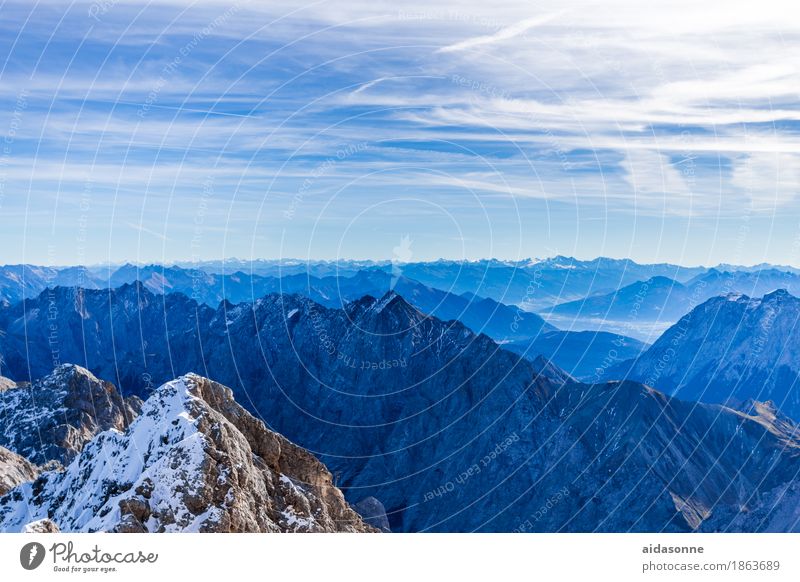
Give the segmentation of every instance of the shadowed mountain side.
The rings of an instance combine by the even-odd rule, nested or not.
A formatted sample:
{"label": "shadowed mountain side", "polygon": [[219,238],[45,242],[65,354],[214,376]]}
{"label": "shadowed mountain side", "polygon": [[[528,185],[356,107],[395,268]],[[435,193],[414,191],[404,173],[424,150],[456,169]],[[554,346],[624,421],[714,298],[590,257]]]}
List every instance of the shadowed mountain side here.
{"label": "shadowed mountain side", "polygon": [[[123,392],[149,393],[148,382],[159,384],[200,366],[204,374],[230,385],[238,401],[288,438],[311,450],[329,467],[352,504],[374,497],[385,507],[393,531],[562,531],[684,531],[695,528],[721,505],[738,509],[768,487],[780,486],[798,470],[791,423],[764,429],[763,421],[720,407],[699,407],[675,401],[635,383],[580,385],[542,363],[530,363],[456,322],[445,322],[424,315],[395,293],[359,299],[343,309],[329,309],[300,296],[269,295],[252,304],[222,304],[214,311],[176,294],[157,297],[136,284],[109,292],[58,290],[58,329],[70,330],[93,348],[82,356],[92,370],[119,370]],[[48,361],[52,347],[38,327],[52,322],[29,301],[27,312],[4,310],[5,323],[13,330],[24,317],[29,333],[29,353]],[[20,359],[19,336],[10,332],[2,340],[2,353],[9,364]],[[93,347],[115,345],[116,354]],[[172,357],[151,357],[150,349]]]}
{"label": "shadowed mountain side", "polygon": [[795,419],[800,418],[800,393],[797,388],[800,371],[800,300],[782,289],[756,299],[734,294],[710,299],[693,310],[668,330],[638,358],[620,364],[610,371],[608,377],[621,378],[625,377],[642,382],[683,399],[714,403],[728,403],[736,407],[750,400],[772,400],[781,411]]}

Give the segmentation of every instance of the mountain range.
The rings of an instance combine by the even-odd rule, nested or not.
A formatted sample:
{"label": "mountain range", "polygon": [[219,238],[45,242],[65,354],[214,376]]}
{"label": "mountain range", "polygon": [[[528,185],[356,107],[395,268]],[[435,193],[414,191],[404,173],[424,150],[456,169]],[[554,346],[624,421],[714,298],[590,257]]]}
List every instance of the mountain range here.
{"label": "mountain range", "polygon": [[[355,508],[385,508],[385,522],[392,531],[728,531],[795,530],[791,502],[799,465],[795,423],[779,412],[780,404],[749,399],[723,404],[702,404],[674,397],[633,381],[614,381],[610,370],[601,380],[584,385],[541,358],[523,359],[456,321],[445,322],[421,312],[395,292],[363,297],[340,308],[327,307],[300,295],[268,295],[254,302],[235,305],[223,302],[215,309],[179,294],[155,295],[138,282],[109,292],[62,288],[1,312],[9,331],[0,341],[5,373],[24,381],[52,363],[54,348],[64,361],[77,361],[120,386],[122,402],[137,394],[168,414],[152,424],[169,427],[177,407],[162,395],[197,383],[194,370],[232,388],[230,396],[273,431],[306,449],[326,465],[335,483]],[[156,432],[135,430],[137,420],[107,443],[106,431],[92,437],[64,471],[44,471],[33,489],[18,485],[0,504],[10,507],[4,519],[8,529],[24,528],[19,506],[44,519],[55,505],[47,499],[37,502],[33,491],[70,492],[79,487],[94,492],[97,481],[81,481],[83,474],[109,476],[112,483],[138,482],[137,474],[150,468],[137,461],[125,479],[94,459],[100,450],[130,451],[130,433],[137,441],[162,443]],[[61,501],[60,523],[71,529],[115,528],[120,521],[82,521]],[[163,520],[147,521],[137,500],[131,512],[148,531],[168,529]],[[180,443],[189,429],[178,420],[174,441],[170,432],[157,455],[170,455],[170,443]],[[180,508],[177,529],[193,529],[198,523]],[[104,495],[91,496],[91,508],[116,510]],[[370,512],[376,523],[384,519],[379,510]],[[19,454],[12,440],[0,444]]]}
{"label": "mountain range", "polygon": [[[542,309],[590,295],[613,291],[630,284],[657,276],[670,278],[682,283],[710,271],[703,267],[685,267],[668,264],[640,264],[628,259],[600,258],[584,261],[570,257],[556,256],[548,259],[462,261],[445,260],[407,263],[366,261],[240,260],[187,262],[170,265],[144,264],[56,267],[28,265],[6,265],[0,267],[0,301],[11,303],[36,296],[49,287],[72,286],[87,288],[112,288],[139,280],[156,293],[180,292],[213,306],[225,299],[234,303],[253,300],[270,292],[302,292],[303,285],[313,287],[314,280],[323,278],[344,279],[351,278],[361,272],[379,272],[416,281],[424,285],[458,295],[466,294],[489,298],[508,305],[519,305],[527,311]],[[727,266],[726,271],[746,271],[751,268]],[[287,286],[281,288],[281,279]]]}
{"label": "mountain range", "polygon": [[756,297],[781,289],[800,295],[800,275],[794,272],[771,269],[736,271],[722,271],[711,269],[683,283],[663,276],[654,277],[628,285],[609,293],[593,295],[577,300],[560,304],[545,311],[552,316],[558,316],[551,321],[563,322],[568,319],[572,321],[584,320],[602,322],[607,327],[611,321],[617,323],[616,329],[648,341],[655,339],[637,332],[645,322],[673,324],[698,305],[714,297],[735,293]]}
{"label": "mountain range", "polygon": [[[612,350],[618,351],[620,360],[637,356],[647,346],[638,340],[611,333],[582,333],[562,331],[546,323],[539,315],[486,298],[451,294],[403,277],[395,278],[381,271],[361,271],[349,278],[331,277],[313,278],[303,275],[272,279],[271,293],[298,293],[324,306],[341,308],[366,295],[381,296],[390,291],[399,293],[422,312],[446,321],[459,321],[478,333],[485,333],[501,344],[510,344],[512,349],[531,357],[543,355],[576,377],[591,375],[602,365]],[[186,321],[173,320],[173,310],[196,309],[206,314],[214,310],[205,301],[190,299],[184,294],[164,293],[168,290],[162,277],[154,288],[152,277],[146,281],[135,281],[142,292],[135,292],[131,301],[162,304],[163,309],[171,311],[162,315],[158,310],[148,312],[149,321],[124,323],[112,313],[99,314],[100,303],[107,304],[108,309],[119,309],[115,300],[119,290],[133,284],[125,283],[114,289],[83,289],[76,293],[60,287],[49,289],[28,300],[0,307],[0,323],[8,336],[5,361],[13,369],[27,359],[22,344],[29,333],[40,339],[32,349],[39,352],[34,362],[34,378],[46,373],[56,354],[45,357],[51,339],[70,355],[65,361],[80,361],[77,346],[82,345],[86,338],[71,335],[79,330],[81,316],[75,314],[74,303],[87,297],[98,317],[105,319],[105,327],[145,324],[162,330],[165,323],[181,326]],[[169,358],[169,352],[163,349],[163,340],[156,338],[152,358]],[[59,327],[56,312],[63,312],[71,321]],[[130,341],[123,328],[115,331],[123,345]],[[83,346],[85,350],[95,349],[103,351],[105,343]],[[229,300],[213,304],[214,308],[233,305]],[[49,329],[48,317],[53,319],[57,329]],[[80,299],[73,300],[68,296],[79,292]],[[113,377],[111,369],[102,371],[107,377]],[[29,330],[28,314],[33,314]],[[122,319],[129,316],[121,312]]]}

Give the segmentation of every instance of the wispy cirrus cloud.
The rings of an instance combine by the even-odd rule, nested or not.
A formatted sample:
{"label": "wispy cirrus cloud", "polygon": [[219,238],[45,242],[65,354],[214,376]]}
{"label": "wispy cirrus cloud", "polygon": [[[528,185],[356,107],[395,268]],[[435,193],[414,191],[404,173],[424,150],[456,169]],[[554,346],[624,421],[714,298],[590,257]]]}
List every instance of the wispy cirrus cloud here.
{"label": "wispy cirrus cloud", "polygon": [[[49,0],[37,6],[15,1],[6,4],[0,25],[1,135],[15,134],[0,172],[5,195],[1,208],[20,212],[14,198],[56,191],[61,202],[81,198],[89,180],[96,204],[119,204],[121,231],[130,232],[128,210],[143,205],[147,219],[173,224],[141,224],[152,233],[195,219],[197,193],[211,176],[222,214],[206,219],[209,232],[223,232],[228,220],[241,227],[227,239],[225,250],[247,256],[253,240],[241,232],[258,232],[262,255],[275,254],[278,235],[261,227],[290,228],[299,255],[318,215],[324,217],[328,247],[335,247],[352,220],[378,202],[413,195],[446,207],[458,207],[461,230],[478,229],[486,219],[495,224],[492,252],[509,255],[545,242],[531,231],[525,241],[512,240],[510,223],[519,211],[530,225],[558,210],[551,246],[574,249],[575,217],[607,220],[608,231],[640,236],[631,219],[663,220],[665,229],[732,219],[742,213],[793,221],[800,136],[800,43],[798,15],[775,4],[668,2],[578,2],[565,12],[560,2],[465,3],[322,1],[299,7],[291,2],[155,2],[145,7],[122,0],[91,17],[92,2],[78,1],[67,7]],[[355,221],[363,238],[376,230],[414,235],[415,224],[384,219],[368,224]],[[140,252],[164,253],[156,237],[148,236]],[[299,209],[290,225],[279,219],[291,199]],[[629,251],[618,236],[603,253],[621,255]],[[186,256],[180,237],[170,236],[171,252]],[[597,254],[603,244],[581,241],[586,254]],[[57,209],[66,228],[80,217],[64,218],[69,204]],[[1,242],[22,236],[14,223]],[[693,262],[712,262],[698,246]],[[641,245],[655,255],[663,248]],[[345,252],[359,254],[355,241]]]}
{"label": "wispy cirrus cloud", "polygon": [[541,26],[557,19],[565,11],[559,11],[557,13],[527,18],[517,23],[505,27],[492,34],[479,36],[467,39],[438,49],[438,52],[445,53],[457,52],[493,44],[512,39],[536,27]]}

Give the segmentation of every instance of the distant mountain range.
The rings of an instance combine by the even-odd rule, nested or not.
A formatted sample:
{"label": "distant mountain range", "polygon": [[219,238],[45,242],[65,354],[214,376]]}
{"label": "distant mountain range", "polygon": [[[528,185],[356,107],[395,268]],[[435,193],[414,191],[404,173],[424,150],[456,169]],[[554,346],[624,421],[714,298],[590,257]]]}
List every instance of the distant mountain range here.
{"label": "distant mountain range", "polygon": [[[179,291],[214,306],[224,299],[234,302],[251,301],[270,292],[300,292],[304,279],[349,278],[363,271],[377,271],[414,280],[427,286],[458,295],[466,294],[490,298],[500,303],[522,306],[525,310],[534,311],[592,295],[612,292],[625,286],[654,277],[665,277],[684,283],[710,270],[703,267],[685,267],[668,264],[640,264],[628,259],[598,258],[585,262],[571,257],[557,256],[549,259],[463,261],[442,260],[429,262],[396,263],[368,261],[236,260],[181,263],[174,265],[109,265],[90,267],[44,267],[29,265],[7,265],[0,268],[0,301],[11,303],[38,295],[44,288],[59,286],[77,286],[87,288],[112,288],[139,280],[153,291],[159,293]],[[748,272],[756,267],[726,267],[725,271]],[[286,289],[281,289],[279,280],[290,281],[295,278]],[[788,267],[773,267],[782,272],[798,272]],[[758,271],[774,268],[766,265]]]}
{"label": "distant mountain range", "polygon": [[629,332],[633,335],[642,322],[674,323],[699,304],[715,296],[737,293],[758,297],[779,289],[784,289],[795,294],[800,294],[800,274],[771,268],[762,270],[724,271],[712,269],[684,283],[662,276],[658,276],[631,284],[609,293],[589,296],[582,299],[558,305],[547,311],[553,315],[576,320],[613,321],[623,325],[628,324]]}
{"label": "distant mountain range", "polygon": [[737,293],[710,299],[684,316],[639,357],[615,367],[610,373],[614,377],[626,377],[640,381],[686,400],[716,403],[730,403],[741,407],[751,400],[771,401],[784,413],[796,420],[800,419],[800,300],[783,289],[755,299]]}
{"label": "distant mountain range", "polygon": [[[542,358],[523,359],[459,323],[425,315],[395,292],[361,298],[341,308],[327,307],[300,295],[268,295],[255,302],[212,308],[180,294],[155,295],[138,283],[108,292],[62,288],[3,311],[8,332],[0,339],[5,371],[19,379],[52,365],[55,357],[78,362],[118,385],[123,396],[107,399],[121,407],[133,393],[149,399],[125,432],[86,432],[87,442],[64,470],[44,470],[33,484],[23,482],[0,499],[0,529],[17,531],[29,525],[20,512],[71,530],[103,529],[188,530],[263,529],[308,523],[308,513],[285,515],[290,490],[248,489],[235,494],[248,508],[260,502],[278,511],[263,517],[213,511],[233,482],[219,483],[209,457],[235,467],[245,441],[261,461],[240,457],[249,483],[270,483],[282,473],[299,482],[251,438],[254,420],[233,403],[234,398],[270,428],[318,456],[347,500],[381,522],[381,506],[392,531],[795,531],[799,525],[792,519],[800,462],[797,426],[772,404],[746,399],[735,407],[682,401],[630,380],[581,384]],[[789,312],[793,300],[766,297],[756,306],[752,300],[724,299],[744,310]],[[152,494],[145,473],[172,492],[185,481],[200,483],[197,495]],[[62,379],[32,383],[56,394],[69,394]],[[0,471],[18,481],[28,468],[8,453],[13,470]],[[25,447],[17,437],[0,442],[18,456]],[[232,387],[232,392],[191,374],[193,370]],[[65,421],[67,427],[101,426],[76,418]],[[783,338],[783,316],[773,316],[773,329]],[[133,441],[151,453],[145,458],[132,454]],[[59,414],[60,395],[45,409]],[[70,383],[96,391],[97,381]],[[5,391],[27,389],[5,381]],[[71,449],[57,445],[48,456]],[[106,453],[126,462],[111,464]]]}

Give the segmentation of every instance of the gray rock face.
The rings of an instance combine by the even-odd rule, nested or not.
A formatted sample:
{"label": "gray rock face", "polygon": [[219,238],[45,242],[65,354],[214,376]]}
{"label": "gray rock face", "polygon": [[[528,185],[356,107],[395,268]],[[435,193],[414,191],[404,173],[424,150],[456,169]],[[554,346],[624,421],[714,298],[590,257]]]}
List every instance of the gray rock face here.
{"label": "gray rock face", "polygon": [[10,490],[23,483],[33,481],[39,473],[39,469],[22,457],[14,453],[3,447],[0,447],[0,495],[3,495]]}
{"label": "gray rock face", "polygon": [[67,364],[59,367],[49,375],[31,384],[15,385],[0,392],[0,444],[37,464],[53,461],[67,464],[80,452],[86,442],[102,431],[113,428],[123,430],[136,414],[138,400],[125,401],[111,383],[99,380],[87,370],[78,366]]}
{"label": "gray rock face", "polygon": [[684,399],[712,403],[726,403],[737,406],[752,399],[762,401],[772,400],[782,412],[795,419],[800,419],[800,393],[797,389],[800,371],[800,300],[785,291],[776,291],[757,300],[738,294],[714,298],[697,307],[668,330],[640,357],[622,365],[608,374],[612,377],[625,377],[642,382]]}
{"label": "gray rock face", "polygon": [[280,531],[337,532],[375,532],[347,505],[341,492],[333,485],[331,475],[314,456],[273,432],[235,403],[229,388],[195,375],[189,375],[161,386],[144,405],[141,414],[124,434],[114,429],[98,434],[63,472],[46,472],[34,482],[17,487],[0,499],[0,531],[25,531],[44,527],[42,520],[47,520],[64,532],[110,531],[127,532],[195,531],[200,532],[276,532]]}
{"label": "gray rock face", "polygon": [[[16,381],[32,381],[45,376],[52,371],[55,353],[61,362],[83,362],[97,377],[113,380],[123,396],[144,395],[157,386],[183,373],[204,368],[197,338],[198,326],[208,322],[216,311],[181,294],[157,296],[138,283],[111,290],[91,290],[59,287],[0,311],[0,328],[6,332],[0,339],[0,350],[4,363],[3,373]],[[173,366],[173,354],[177,356],[177,366]]]}
{"label": "gray rock face", "polygon": [[389,532],[391,531],[389,522],[385,508],[380,501],[373,497],[368,497],[353,505],[353,507],[361,516],[367,524],[383,532]]}

